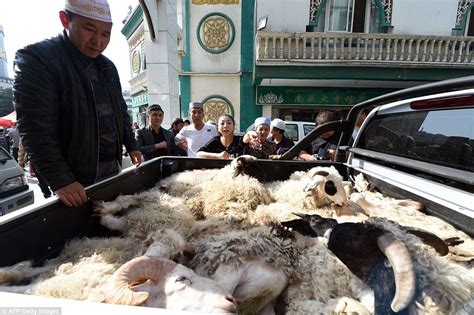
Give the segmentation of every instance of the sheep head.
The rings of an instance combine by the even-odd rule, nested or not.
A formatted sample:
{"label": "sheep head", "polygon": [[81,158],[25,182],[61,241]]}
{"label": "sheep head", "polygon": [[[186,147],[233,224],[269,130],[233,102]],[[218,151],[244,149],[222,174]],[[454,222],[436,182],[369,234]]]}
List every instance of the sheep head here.
{"label": "sheep head", "polygon": [[323,199],[328,199],[338,206],[343,207],[347,206],[348,200],[347,195],[343,185],[342,179],[336,175],[323,170],[319,170],[314,173],[309,174],[313,179],[308,183],[304,189],[305,192],[312,192],[315,199],[316,206],[321,208]]}
{"label": "sheep head", "polygon": [[243,155],[236,158],[231,162],[231,165],[234,170],[233,178],[239,175],[247,175],[255,178],[261,181],[265,181],[266,176],[264,170],[258,163],[257,158],[249,155]]}
{"label": "sheep head", "polygon": [[120,267],[111,278],[105,296],[105,303],[132,305],[142,305],[150,307],[164,308],[174,310],[215,313],[235,313],[237,308],[234,298],[214,281],[210,279],[198,276],[193,271],[182,265],[164,258],[141,256],[130,261]]}
{"label": "sheep head", "polygon": [[[290,227],[304,235],[313,236],[323,236],[327,239],[327,246],[351,271],[374,290],[376,312],[381,310],[388,309],[388,303],[391,302],[390,308],[395,312],[405,309],[410,304],[414,297],[416,288],[414,264],[404,243],[394,237],[393,234],[371,223],[344,223],[338,224],[336,220],[312,214],[293,213],[303,219],[281,222],[284,227]],[[386,258],[391,267],[387,267]]]}

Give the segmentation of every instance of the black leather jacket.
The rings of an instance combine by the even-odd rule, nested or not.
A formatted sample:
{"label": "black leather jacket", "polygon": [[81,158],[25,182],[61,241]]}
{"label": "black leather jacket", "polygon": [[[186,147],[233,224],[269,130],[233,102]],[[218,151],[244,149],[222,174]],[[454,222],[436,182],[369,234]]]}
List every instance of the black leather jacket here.
{"label": "black leather jacket", "polygon": [[[160,156],[157,151],[155,147],[155,143],[152,131],[149,126],[143,128],[136,131],[136,136],[138,147],[144,157],[145,160],[150,160],[156,157]],[[175,144],[174,139],[174,133],[162,127],[161,127],[166,143],[167,141],[166,155],[173,156],[178,156],[179,153]]]}
{"label": "black leather jacket", "polygon": [[[15,71],[16,75],[13,90],[19,130],[22,136],[22,142],[32,161],[54,191],[76,181],[86,186],[94,183],[96,178],[99,142],[97,117],[92,86],[85,72],[79,51],[70,41],[65,32],[59,36],[25,47],[17,52],[15,58]],[[127,151],[137,151],[137,145],[132,130],[126,104],[123,99],[120,81],[116,68],[110,60],[101,54],[96,60],[102,82],[114,114],[118,140],[117,147],[117,160],[121,162],[122,143],[126,146]]]}

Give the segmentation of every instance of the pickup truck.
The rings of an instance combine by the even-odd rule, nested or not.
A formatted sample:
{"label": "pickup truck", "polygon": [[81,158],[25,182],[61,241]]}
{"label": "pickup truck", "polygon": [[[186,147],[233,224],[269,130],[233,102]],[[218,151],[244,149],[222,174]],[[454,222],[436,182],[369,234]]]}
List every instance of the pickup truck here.
{"label": "pickup truck", "polygon": [[[287,179],[294,171],[307,170],[315,166],[334,166],[345,179],[350,179],[362,172],[369,183],[388,196],[419,201],[425,206],[425,211],[452,224],[472,237],[474,233],[474,203],[473,199],[474,173],[474,88],[474,76],[405,89],[372,99],[354,106],[345,119],[318,126],[278,160],[257,160],[268,181]],[[98,224],[94,216],[91,202],[76,208],[67,208],[55,199],[41,206],[25,208],[0,218],[0,266],[8,266],[26,260],[32,260],[39,265],[47,259],[57,256],[69,239],[85,236],[106,236],[110,233]],[[187,170],[209,168],[222,168],[230,162],[225,160],[203,159],[179,157],[162,157],[146,162],[138,168],[130,168],[119,175],[89,187],[86,191],[90,200],[112,200],[120,194],[133,194],[151,187],[158,181],[175,173]],[[300,161],[295,159],[299,151],[320,135],[328,130],[338,130],[342,132],[335,161]],[[0,300],[8,301],[7,306],[15,306],[21,299],[22,306],[43,305],[62,306],[64,314],[73,312],[74,308],[87,303],[79,301],[72,306],[64,301],[45,298],[38,304],[38,297],[28,297],[0,292]],[[356,121],[360,111],[371,109],[354,142],[351,138]],[[122,306],[110,306],[116,313]],[[132,313],[147,312],[142,308]],[[100,312],[108,307],[100,305]]]}
{"label": "pickup truck", "polygon": [[[310,132],[315,128],[315,122],[299,121],[285,121],[286,125],[285,130],[285,136],[292,140],[296,144]],[[253,123],[247,128],[246,132],[256,129]],[[235,133],[242,136],[246,133]]]}

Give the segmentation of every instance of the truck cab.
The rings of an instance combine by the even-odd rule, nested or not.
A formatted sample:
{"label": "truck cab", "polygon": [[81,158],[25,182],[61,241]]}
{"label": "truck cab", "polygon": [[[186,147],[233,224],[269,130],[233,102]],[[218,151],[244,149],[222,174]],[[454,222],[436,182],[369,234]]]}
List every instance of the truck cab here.
{"label": "truck cab", "polygon": [[420,199],[428,211],[445,220],[472,232],[473,227],[468,225],[474,218],[473,199],[474,185],[474,89],[430,95],[399,101],[380,106],[371,111],[361,128],[349,153],[347,163],[352,173],[361,172],[379,183],[378,188],[382,190],[386,187],[391,195],[403,198],[410,197]]}

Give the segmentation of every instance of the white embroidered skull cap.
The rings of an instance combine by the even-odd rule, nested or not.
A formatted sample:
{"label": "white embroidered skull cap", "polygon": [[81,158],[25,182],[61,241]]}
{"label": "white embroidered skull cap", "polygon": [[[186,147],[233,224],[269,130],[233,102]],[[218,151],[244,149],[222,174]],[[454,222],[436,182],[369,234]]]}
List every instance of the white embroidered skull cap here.
{"label": "white embroidered skull cap", "polygon": [[109,5],[107,0],[65,0],[65,10],[69,11],[75,14],[92,19],[104,22],[112,23],[111,13]]}

